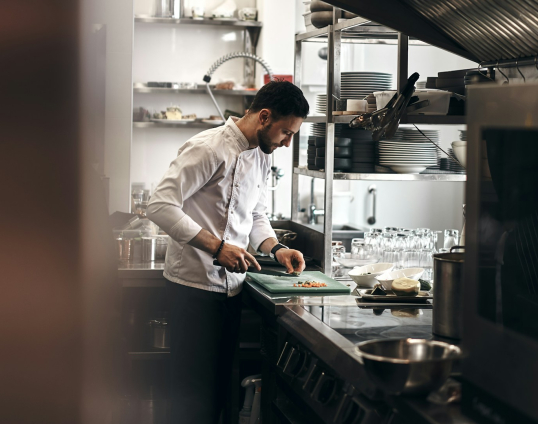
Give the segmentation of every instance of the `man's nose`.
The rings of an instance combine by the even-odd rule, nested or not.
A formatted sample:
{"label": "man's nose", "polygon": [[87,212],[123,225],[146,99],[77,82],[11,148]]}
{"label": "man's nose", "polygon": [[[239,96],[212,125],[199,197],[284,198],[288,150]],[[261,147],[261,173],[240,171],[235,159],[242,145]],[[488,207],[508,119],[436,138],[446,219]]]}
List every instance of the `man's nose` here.
{"label": "man's nose", "polygon": [[292,136],[288,137],[282,141],[282,145],[286,147],[289,147],[291,145],[292,137],[290,137]]}

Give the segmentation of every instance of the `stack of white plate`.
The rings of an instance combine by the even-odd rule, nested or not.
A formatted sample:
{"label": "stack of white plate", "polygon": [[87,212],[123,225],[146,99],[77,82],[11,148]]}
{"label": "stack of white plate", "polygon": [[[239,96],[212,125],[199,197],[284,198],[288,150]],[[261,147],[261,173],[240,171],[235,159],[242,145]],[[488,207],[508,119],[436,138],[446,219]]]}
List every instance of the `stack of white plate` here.
{"label": "stack of white plate", "polygon": [[428,167],[437,166],[437,150],[435,146],[430,143],[423,143],[396,141],[379,141],[379,165],[389,167],[394,171],[398,173],[404,173],[417,174],[423,171]]}
{"label": "stack of white plate", "polygon": [[341,99],[363,99],[375,91],[384,91],[392,89],[392,74],[377,72],[341,72]]}
{"label": "stack of white plate", "polygon": [[315,106],[315,112],[319,114],[324,114],[325,116],[327,109],[327,95],[325,94],[318,94],[316,95]]}

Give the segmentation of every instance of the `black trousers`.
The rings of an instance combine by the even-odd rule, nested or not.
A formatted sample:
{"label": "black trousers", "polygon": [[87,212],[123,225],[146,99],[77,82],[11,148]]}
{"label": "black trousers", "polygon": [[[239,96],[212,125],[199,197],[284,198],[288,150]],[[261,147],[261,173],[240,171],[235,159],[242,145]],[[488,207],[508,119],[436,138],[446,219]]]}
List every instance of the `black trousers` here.
{"label": "black trousers", "polygon": [[230,297],[223,293],[211,292],[174,283],[167,281],[167,293],[170,309],[171,361],[171,424],[217,424],[228,393],[234,353],[237,345],[242,306],[241,295]]}

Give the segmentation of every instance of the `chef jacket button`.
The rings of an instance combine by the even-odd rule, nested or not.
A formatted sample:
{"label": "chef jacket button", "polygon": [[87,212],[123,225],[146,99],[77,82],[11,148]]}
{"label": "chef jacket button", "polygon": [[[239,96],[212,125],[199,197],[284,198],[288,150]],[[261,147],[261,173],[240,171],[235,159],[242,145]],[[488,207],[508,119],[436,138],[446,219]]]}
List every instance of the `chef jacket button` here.
{"label": "chef jacket button", "polygon": [[229,213],[233,214],[235,212],[233,210]]}
{"label": "chef jacket button", "polygon": [[226,236],[225,239],[226,240],[230,240],[230,236]]}

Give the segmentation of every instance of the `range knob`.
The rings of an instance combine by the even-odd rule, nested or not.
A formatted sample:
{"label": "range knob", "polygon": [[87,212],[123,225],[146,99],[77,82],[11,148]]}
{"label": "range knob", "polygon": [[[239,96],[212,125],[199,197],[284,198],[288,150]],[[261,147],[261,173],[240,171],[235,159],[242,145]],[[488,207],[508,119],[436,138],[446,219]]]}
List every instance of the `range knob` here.
{"label": "range knob", "polygon": [[283,371],[286,374],[293,377],[297,376],[303,370],[306,360],[306,353],[301,351],[297,348],[291,348],[288,358],[284,366]]}
{"label": "range knob", "polygon": [[315,386],[310,396],[316,401],[322,404],[327,404],[334,398],[336,391],[338,383],[336,379],[329,375],[325,372],[322,372],[319,377]]}

